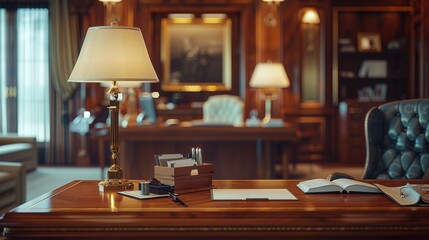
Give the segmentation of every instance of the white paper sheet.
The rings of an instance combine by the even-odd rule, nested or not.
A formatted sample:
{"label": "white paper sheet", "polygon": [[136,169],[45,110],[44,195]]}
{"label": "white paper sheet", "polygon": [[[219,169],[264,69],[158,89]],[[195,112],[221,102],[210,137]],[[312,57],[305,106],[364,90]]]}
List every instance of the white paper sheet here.
{"label": "white paper sheet", "polygon": [[285,189],[212,189],[212,200],[298,200],[289,190]]}
{"label": "white paper sheet", "polygon": [[141,194],[141,190],[134,190],[130,191],[126,191],[118,192],[120,194],[131,197],[136,198],[141,200],[155,198],[163,197],[167,197],[170,195],[168,194],[155,194],[151,193],[148,195],[143,195]]}

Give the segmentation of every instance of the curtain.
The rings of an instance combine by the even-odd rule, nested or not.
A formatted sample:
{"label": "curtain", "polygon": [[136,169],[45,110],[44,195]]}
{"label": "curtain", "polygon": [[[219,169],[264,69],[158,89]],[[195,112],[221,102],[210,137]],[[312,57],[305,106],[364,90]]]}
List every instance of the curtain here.
{"label": "curtain", "polygon": [[76,22],[69,18],[68,0],[50,0],[49,5],[51,13],[50,25],[51,33],[50,31],[51,41],[51,56],[52,76],[51,80],[56,92],[60,98],[64,101],[68,100],[76,87],[76,84],[68,83],[67,81],[73,68],[78,55],[77,42],[76,27],[71,25]]}
{"label": "curtain", "polygon": [[6,10],[0,8],[0,101],[0,133],[6,133],[7,131],[7,123],[5,117],[7,113],[6,106],[6,101],[7,103],[6,96],[5,96],[7,91],[6,78],[6,22]]}
{"label": "curtain", "polygon": [[50,30],[51,47],[50,51],[51,57],[51,80],[53,88],[51,91],[51,119],[52,123],[51,130],[51,138],[50,151],[48,163],[55,164],[67,164],[72,163],[70,151],[71,147],[71,138],[68,123],[68,113],[72,103],[73,102],[69,100],[77,85],[69,83],[67,81],[72,70],[78,54],[77,39],[75,21],[69,16],[68,0],[49,0],[49,9],[51,14],[50,23]]}

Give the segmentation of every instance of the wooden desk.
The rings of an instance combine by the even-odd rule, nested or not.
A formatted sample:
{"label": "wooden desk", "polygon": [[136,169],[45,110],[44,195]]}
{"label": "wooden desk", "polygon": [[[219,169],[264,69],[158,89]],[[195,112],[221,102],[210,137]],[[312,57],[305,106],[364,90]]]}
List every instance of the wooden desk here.
{"label": "wooden desk", "polygon": [[[354,238],[365,239],[391,237],[389,238],[411,239],[415,237],[422,239],[429,235],[429,207],[420,207],[416,206],[404,207],[399,206],[383,194],[303,194],[296,186],[298,180],[218,180],[213,182],[214,186],[220,188],[287,188],[300,200],[296,201],[269,201],[263,200],[241,201],[211,201],[210,191],[206,191],[184,194],[180,196],[190,207],[184,207],[168,198],[162,198],[146,200],[139,200],[120,195],[114,191],[102,193],[98,192],[97,181],[75,181],[26,203],[6,214],[0,224],[6,237],[37,236],[44,238],[55,236],[55,240],[62,236],[75,237],[97,236],[101,238],[134,237],[157,237],[157,239],[172,239],[182,237],[189,239],[210,239],[218,237],[230,237],[247,239],[260,238],[265,239],[290,238],[323,239],[350,239]],[[405,184],[405,181],[374,181],[385,185],[398,186]]]}
{"label": "wooden desk", "polygon": [[[290,124],[283,127],[231,127],[209,126],[191,127],[156,125],[154,126],[147,126],[120,128],[119,133],[120,150],[119,163],[124,170],[125,176],[130,179],[146,179],[154,176],[153,170],[155,154],[170,153],[178,153],[187,154],[194,147],[200,147],[203,151],[203,161],[214,164],[214,178],[221,179],[237,179],[274,178],[273,161],[279,151],[282,165],[282,178],[288,178],[288,164],[290,159],[294,158],[294,147],[299,139],[298,133]],[[98,139],[100,167],[104,167],[108,158],[105,154],[109,137],[96,135]]]}

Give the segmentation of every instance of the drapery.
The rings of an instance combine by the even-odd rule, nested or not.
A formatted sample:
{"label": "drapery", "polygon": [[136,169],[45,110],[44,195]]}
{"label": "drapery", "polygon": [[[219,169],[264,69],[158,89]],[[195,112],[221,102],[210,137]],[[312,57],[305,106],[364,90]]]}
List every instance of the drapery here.
{"label": "drapery", "polygon": [[51,80],[56,92],[63,101],[68,100],[76,87],[76,84],[68,83],[67,81],[74,66],[78,54],[77,43],[76,28],[74,25],[75,21],[70,18],[68,11],[68,0],[49,0],[49,6],[51,14],[50,24],[51,50],[51,60],[52,76]]}
{"label": "drapery", "polygon": [[78,54],[77,40],[75,23],[69,13],[68,4],[68,0],[49,0],[50,22],[50,32],[51,80],[53,88],[51,91],[51,123],[52,121],[51,132],[50,152],[47,164],[68,164],[72,162],[70,151],[71,147],[71,138],[68,123],[68,114],[71,102],[69,100],[76,87],[76,84],[71,84],[67,82],[70,74],[72,70]]}

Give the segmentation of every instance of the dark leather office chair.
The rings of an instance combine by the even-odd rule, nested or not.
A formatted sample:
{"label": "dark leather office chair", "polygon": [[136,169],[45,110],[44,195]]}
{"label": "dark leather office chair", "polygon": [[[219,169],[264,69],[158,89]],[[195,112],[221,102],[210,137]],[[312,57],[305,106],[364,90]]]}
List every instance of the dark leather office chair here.
{"label": "dark leather office chair", "polygon": [[410,99],[387,103],[373,108],[368,111],[365,120],[366,152],[367,152],[366,161],[363,177],[365,179],[415,179],[426,178],[429,164],[429,99]]}

